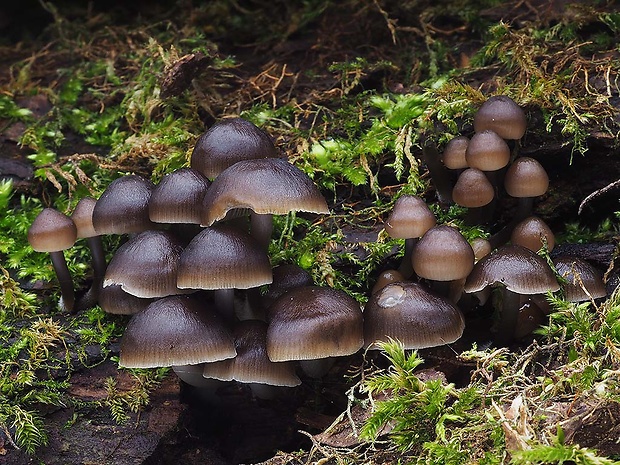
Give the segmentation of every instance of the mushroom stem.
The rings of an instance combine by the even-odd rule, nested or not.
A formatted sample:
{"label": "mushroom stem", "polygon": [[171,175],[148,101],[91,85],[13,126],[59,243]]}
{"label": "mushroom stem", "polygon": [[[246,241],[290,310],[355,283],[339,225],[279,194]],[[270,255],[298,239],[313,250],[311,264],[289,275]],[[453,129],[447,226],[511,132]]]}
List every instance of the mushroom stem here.
{"label": "mushroom stem", "polygon": [[336,361],[336,357],[325,357],[327,358],[304,360],[299,361],[302,371],[308,376],[312,378],[318,379],[324,377],[329,371]]}
{"label": "mushroom stem", "polygon": [[77,310],[87,309],[97,304],[98,302],[107,266],[101,236],[93,236],[86,239],[88,247],[91,253],[91,262],[93,270],[93,280],[91,286],[83,296],[79,300],[76,307]]}
{"label": "mushroom stem", "polygon": [[254,396],[260,399],[267,400],[271,400],[275,398],[281,391],[280,386],[276,386],[260,383],[247,383]]}
{"label": "mushroom stem", "polygon": [[214,299],[216,308],[219,314],[223,316],[228,322],[233,322],[235,317],[234,304],[234,296],[235,292],[234,288],[230,288],[226,289],[218,289],[214,291]]}
{"label": "mushroom stem", "polygon": [[461,279],[447,281],[428,280],[428,286],[434,293],[443,297],[447,299],[451,302],[455,304],[459,301],[463,293],[463,289],[465,282],[465,278]]}
{"label": "mushroom stem", "polygon": [[273,214],[258,214],[254,212],[251,212],[250,219],[250,233],[265,250],[267,250],[271,239],[273,228]]}
{"label": "mushroom stem", "polygon": [[87,244],[90,250],[92,259],[92,265],[94,274],[93,281],[93,286],[95,283],[102,284],[107,266],[101,236],[94,236],[87,239]]}
{"label": "mushroom stem", "polygon": [[489,241],[493,250],[507,243],[510,239],[512,232],[517,225],[526,218],[532,215],[534,198],[532,197],[523,197],[518,199],[518,203],[517,208],[511,221],[493,235],[489,237]]}
{"label": "mushroom stem", "polygon": [[405,248],[403,257],[400,265],[399,266],[398,271],[407,279],[411,277],[414,273],[412,264],[411,259],[415,246],[419,239],[420,238],[405,238]]}
{"label": "mushroom stem", "polygon": [[493,215],[495,211],[497,203],[497,199],[495,197],[491,202],[486,205],[480,207],[476,207],[468,208],[464,220],[465,224],[470,225],[477,225],[490,223],[493,219]]}
{"label": "mushroom stem", "polygon": [[521,304],[521,295],[505,288],[503,288],[501,295],[501,304],[498,322],[496,326],[496,334],[495,341],[498,346],[505,346],[509,344],[514,340],[515,330],[516,329],[519,316],[519,311]]}
{"label": "mushroom stem", "polygon": [[426,144],[422,150],[422,159],[426,165],[430,175],[433,181],[438,199],[441,204],[448,205],[453,203],[452,195],[453,183],[450,172],[441,162],[439,152],[434,144]]}
{"label": "mushroom stem", "polygon": [[66,310],[71,313],[74,311],[75,301],[75,297],[72,278],[65,259],[63,251],[58,251],[54,252],[50,252],[52,263],[60,285],[61,293],[61,298],[60,305],[61,309]]}
{"label": "mushroom stem", "polygon": [[507,143],[510,149],[511,155],[510,159],[510,163],[514,162],[519,156],[519,154],[521,146],[521,139],[518,139],[514,140],[508,140]]}

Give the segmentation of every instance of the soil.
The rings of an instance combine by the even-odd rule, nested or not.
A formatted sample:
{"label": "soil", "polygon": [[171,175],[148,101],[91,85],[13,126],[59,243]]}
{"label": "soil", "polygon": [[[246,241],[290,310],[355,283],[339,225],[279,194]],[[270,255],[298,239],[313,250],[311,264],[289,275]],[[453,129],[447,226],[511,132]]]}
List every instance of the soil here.
{"label": "soil", "polygon": [[[170,465],[179,463],[210,465],[249,463],[305,463],[313,445],[322,444],[332,447],[350,447],[357,444],[348,424],[340,422],[331,433],[324,432],[347,407],[346,393],[353,383],[345,375],[363,363],[360,357],[340,360],[323,380],[304,378],[301,387],[280,392],[277,398],[266,400],[255,397],[247,386],[224,382],[214,390],[195,388],[179,380],[172,372],[153,393],[148,408],[120,425],[100,409],[82,408],[83,404],[105,398],[104,379],[114,376],[121,390],[130,388],[132,381],[110,360],[101,361],[92,353],[94,367],[74,372],[69,392],[76,401],[74,406],[45,413],[51,442],[33,457],[16,450],[0,436],[0,465],[44,464],[117,464]],[[223,110],[232,113],[262,100],[327,103],[319,96],[336,88],[336,79],[329,73],[310,79],[304,76],[304,70],[326,69],[330,64],[362,56],[369,60],[393,58],[397,52],[379,2],[375,2],[376,10],[356,12],[349,1],[341,6],[333,5],[307,24],[291,24],[289,32],[278,31],[281,39],[259,43],[250,31],[236,41],[227,36],[218,44],[221,55],[233,54],[239,63],[234,76],[221,83],[223,91],[238,98],[237,108],[214,108],[200,112],[204,123],[209,126]],[[553,230],[561,232],[569,221],[596,226],[613,211],[618,211],[618,188],[604,189],[620,179],[620,164],[617,143],[605,133],[593,131],[587,141],[590,148],[587,157],[574,156],[559,131],[535,132],[524,141],[522,154],[537,158],[549,172],[553,189],[537,206]],[[28,1],[0,6],[0,33],[7,39],[0,55],[0,84],[9,81],[12,65],[44,45],[54,16],[38,2]],[[152,2],[92,2],[85,13],[77,2],[58,2],[68,21],[96,17],[104,12],[125,23],[134,17],[141,25],[183,12],[194,12],[189,21],[209,23],[185,2],[161,2],[152,10]],[[608,431],[618,431],[618,405],[597,405],[586,421],[577,415],[565,433],[583,446],[595,447],[610,454],[620,454],[617,442],[610,441]],[[42,192],[34,178],[28,151],[16,143],[23,130],[19,123],[4,129],[0,141],[0,172],[3,178],[12,178],[19,192]],[[513,1],[484,10],[486,19],[500,19],[517,24],[533,20],[552,23],[562,16],[564,1]],[[435,22],[436,34],[450,34],[455,46],[449,57],[456,67],[481,46],[479,34],[448,16]],[[161,81],[165,97],[181,94],[209,66],[206,57],[194,54],[177,63]],[[459,386],[468,383],[472,366],[457,362],[449,349],[424,350],[427,368]],[[403,74],[380,69],[363,77],[350,92],[374,89],[403,90]],[[584,253],[604,269],[610,264],[615,246],[608,244],[589,244],[575,253]],[[79,153],[106,154],[103,149],[88,144],[77,135],[67,140],[64,155]],[[460,344],[465,348],[474,340],[484,343],[488,322],[467,325],[468,331]],[[48,99],[39,97],[22,100],[21,105],[43,115],[50,107]],[[496,77],[490,68],[469,77],[482,88],[491,88]],[[266,72],[257,75],[257,69],[281,74],[281,86],[266,94],[261,79],[273,78]],[[351,240],[365,241],[378,232],[351,227],[345,232]],[[392,463],[396,457],[388,452],[376,454],[373,463]],[[531,107],[531,125],[544,125],[544,114]],[[56,68],[72,58],[64,56],[47,64]],[[578,207],[590,193],[602,191],[586,203],[578,214]],[[56,76],[40,74],[42,87]],[[365,413],[357,411],[354,416],[360,423]],[[361,197],[361,193],[352,191],[342,195]],[[576,412],[589,406],[571,406]],[[372,363],[384,364],[378,356]],[[404,24],[410,18],[396,18]]]}

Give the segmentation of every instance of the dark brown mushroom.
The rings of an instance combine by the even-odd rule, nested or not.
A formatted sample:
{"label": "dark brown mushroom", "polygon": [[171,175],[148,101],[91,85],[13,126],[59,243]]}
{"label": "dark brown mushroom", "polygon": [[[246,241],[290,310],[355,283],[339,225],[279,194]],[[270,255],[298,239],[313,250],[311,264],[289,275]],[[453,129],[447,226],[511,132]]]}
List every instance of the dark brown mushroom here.
{"label": "dark brown mushroom", "polygon": [[449,141],[444,149],[442,157],[443,164],[449,169],[454,170],[467,169],[468,165],[466,158],[466,150],[470,140],[465,136],[457,136]]}
{"label": "dark brown mushroom", "polygon": [[555,292],[561,288],[553,271],[544,259],[525,247],[514,245],[507,245],[500,248],[478,261],[468,277],[463,290],[468,293],[480,292],[488,286],[498,286],[501,290],[501,305],[496,309],[499,314],[499,320],[497,326],[497,336],[496,341],[500,344],[510,343],[513,339],[520,306],[520,295],[542,294],[549,292]]}
{"label": "dark brown mushroom", "polygon": [[198,171],[191,168],[182,168],[164,176],[152,191],[148,206],[150,220],[156,223],[179,223],[200,224],[201,208],[202,200],[210,184],[209,180]]}
{"label": "dark brown mushroom", "polygon": [[454,202],[458,205],[472,209],[478,208],[489,204],[495,196],[495,190],[493,186],[485,175],[481,170],[474,168],[467,168],[459,176],[453,190],[452,195]]}
{"label": "dark brown mushroom", "polygon": [[390,283],[378,292],[372,295],[364,309],[364,345],[372,349],[378,349],[377,342],[386,342],[390,339],[395,339],[401,342],[406,349],[418,349],[438,346],[454,342],[461,337],[465,326],[464,318],[460,310],[447,299],[429,291],[419,283],[409,282]]}
{"label": "dark brown mushroom", "polygon": [[107,313],[114,314],[133,315],[143,310],[156,299],[154,298],[143,298],[137,297],[122,290],[121,285],[108,285],[110,286],[103,287],[99,295],[99,306]]}
{"label": "dark brown mushroom", "polygon": [[222,171],[236,163],[243,160],[259,158],[273,158],[278,157],[278,153],[270,136],[252,123],[241,118],[231,118],[217,122],[201,135],[197,141],[191,156],[191,167],[211,179],[216,178]]}
{"label": "dark brown mushroom", "polygon": [[486,172],[499,170],[505,167],[510,162],[510,149],[504,140],[496,133],[490,130],[485,130],[480,132],[476,132],[471,138],[467,147],[466,154],[467,165],[471,168],[475,168]]}
{"label": "dark brown mushroom", "polygon": [[99,234],[120,234],[137,233],[157,227],[149,219],[148,205],[154,184],[138,175],[126,175],[111,182],[97,201],[92,214],[94,229]]}
{"label": "dark brown mushroom", "polygon": [[334,357],[350,355],[358,351],[363,346],[363,318],[360,306],[355,300],[343,291],[327,287],[307,286],[292,289],[278,298],[268,310],[267,351],[270,361],[283,361],[298,360],[307,374],[317,377],[325,374],[326,365],[322,362],[327,362]]}
{"label": "dark brown mushroom", "polygon": [[528,216],[532,214],[533,199],[546,193],[549,185],[549,178],[547,172],[537,160],[529,157],[520,157],[511,164],[506,173],[504,181],[504,186],[507,193],[511,196],[519,199],[519,205],[515,217],[520,221]]}
{"label": "dark brown mushroom", "polygon": [[279,297],[286,292],[296,287],[309,286],[313,285],[313,280],[311,274],[296,264],[283,264],[273,268],[273,280],[262,297],[264,307],[267,308]]}
{"label": "dark brown mushroom", "polygon": [[243,383],[249,384],[251,389],[258,397],[269,398],[278,391],[267,387],[295,387],[302,383],[295,373],[295,366],[293,362],[273,362],[268,358],[266,347],[267,323],[262,321],[254,320],[246,320],[236,324],[233,332],[237,356],[227,360],[205,364],[203,372],[204,377],[222,380],[233,380]]}
{"label": "dark brown mushroom", "polygon": [[590,301],[604,297],[607,295],[606,287],[601,272],[585,260],[575,257],[565,255],[561,255],[553,258],[554,265],[558,273],[565,281],[562,285],[566,300],[570,302],[577,302]]}
{"label": "dark brown mushroom", "polygon": [[205,229],[195,237],[186,247],[180,257],[176,284],[181,289],[201,289],[214,290],[218,308],[228,319],[232,319],[234,314],[234,289],[248,289],[271,283],[273,278],[269,258],[264,249],[247,233],[225,224],[219,224]]}
{"label": "dark brown mushroom", "polygon": [[474,265],[474,253],[468,242],[457,229],[447,225],[440,225],[429,229],[419,241],[415,248],[412,258],[413,269],[418,276],[431,281],[431,287],[444,296],[449,296],[454,303],[460,298],[463,280],[468,276]]}
{"label": "dark brown mushroom", "polygon": [[544,247],[551,253],[555,245],[555,236],[549,226],[540,218],[536,216],[531,216],[518,223],[514,228],[511,235],[511,243],[525,247],[535,252],[537,252]]}
{"label": "dark brown mushroom", "polygon": [[121,340],[119,365],[129,368],[142,368],[165,367],[218,361],[234,357],[236,353],[232,336],[216,312],[190,296],[170,296],[155,301],[142,311],[133,316],[129,322]]}
{"label": "dark brown mushroom", "polygon": [[168,232],[149,230],[137,235],[125,243],[116,251],[107,268],[103,286],[120,285],[124,291],[135,296],[143,298],[163,297],[183,293],[177,286],[177,272],[180,256],[183,249],[177,238]]}
{"label": "dark brown mushroom", "polygon": [[287,214],[292,211],[301,211],[315,213],[329,213],[326,201],[312,181],[305,173],[285,160],[277,158],[265,158],[240,161],[226,169],[217,177],[208,190],[204,198],[201,222],[203,226],[210,226],[216,222],[224,219],[229,211],[235,209],[248,209],[252,211],[251,222],[251,235],[266,248],[271,239],[272,215]]}

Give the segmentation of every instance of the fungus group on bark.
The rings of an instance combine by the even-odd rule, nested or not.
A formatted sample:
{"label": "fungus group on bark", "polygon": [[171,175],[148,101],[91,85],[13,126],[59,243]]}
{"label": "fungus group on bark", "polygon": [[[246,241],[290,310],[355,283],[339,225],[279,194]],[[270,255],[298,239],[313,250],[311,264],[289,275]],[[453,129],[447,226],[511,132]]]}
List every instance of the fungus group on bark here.
{"label": "fungus group on bark", "polygon": [[[525,114],[512,100],[502,96],[490,98],[474,116],[475,135],[455,137],[446,147],[442,161],[427,159],[446,194],[437,193],[442,203],[456,203],[469,209],[468,220],[490,224],[495,207],[505,195],[517,199],[514,217],[487,239],[478,238],[470,244],[454,226],[440,224],[421,196],[402,195],[384,225],[389,236],[406,241],[404,255],[398,270],[385,270],[378,279],[364,309],[343,291],[316,285],[309,274],[292,263],[272,269],[267,251],[271,239],[272,216],[297,211],[320,215],[329,213],[328,204],[308,176],[279,155],[269,135],[239,117],[216,123],[197,140],[189,166],[165,175],[157,185],[137,175],[127,175],[112,182],[98,200],[81,201],[71,218],[51,209],[44,209],[27,233],[34,250],[50,253],[60,282],[64,307],[71,312],[75,306],[73,287],[62,252],[80,238],[88,238],[93,257],[94,280],[82,307],[97,302],[108,313],[132,315],[121,344],[120,364],[129,367],[172,366],[181,378],[200,386],[205,378],[251,383],[259,395],[269,395],[256,386],[269,384],[292,387],[301,383],[294,369],[298,363],[309,376],[323,376],[333,358],[378,348],[377,342],[398,339],[408,348],[417,349],[452,343],[462,336],[466,320],[459,306],[464,293],[475,293],[483,305],[488,299],[488,287],[501,287],[496,343],[506,344],[515,336],[520,311],[536,308],[531,295],[557,291],[560,286],[550,266],[535,252],[554,248],[553,232],[533,212],[534,199],[547,190],[549,179],[537,160],[518,156],[518,141],[525,133]],[[574,288],[582,288],[591,300],[605,295],[599,276],[577,260],[556,259],[557,272],[565,276],[567,298],[582,299]],[[105,234],[130,235],[105,268],[99,236]],[[585,284],[591,274],[596,284]],[[257,289],[268,285],[262,295]]]}

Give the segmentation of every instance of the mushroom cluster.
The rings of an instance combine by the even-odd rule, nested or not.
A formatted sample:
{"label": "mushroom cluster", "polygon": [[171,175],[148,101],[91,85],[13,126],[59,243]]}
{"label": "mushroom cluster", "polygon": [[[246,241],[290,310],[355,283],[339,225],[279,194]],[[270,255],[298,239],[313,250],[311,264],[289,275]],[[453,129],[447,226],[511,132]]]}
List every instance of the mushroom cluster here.
{"label": "mushroom cluster", "polygon": [[[272,216],[298,211],[320,214],[330,213],[326,201],[308,176],[281,157],[269,136],[249,122],[237,117],[214,124],[199,138],[192,153],[190,165],[165,175],[157,185],[138,175],[125,175],[109,184],[99,199],[83,199],[71,217],[52,209],[45,209],[30,227],[29,238],[34,249],[50,253],[58,275],[65,310],[75,311],[98,303],[107,313],[132,315],[121,341],[120,365],[131,368],[172,367],[183,380],[202,386],[205,378],[248,383],[258,396],[269,395],[265,385],[293,387],[302,383],[295,371],[298,364],[308,376],[322,377],[336,358],[351,355],[381,339],[385,325],[399,325],[403,333],[421,333],[419,347],[450,342],[461,336],[464,324],[462,314],[448,302],[445,306],[446,318],[442,330],[421,326],[419,321],[398,321],[397,313],[376,319],[372,310],[366,322],[360,304],[344,291],[316,285],[308,273],[296,265],[282,265],[272,270],[268,253],[272,230]],[[77,303],[62,251],[86,237],[92,250],[94,277],[91,289]],[[111,233],[127,237],[106,266],[100,237]],[[384,311],[392,306],[393,298],[387,297],[377,303]]]}
{"label": "mushroom cluster", "polygon": [[[398,270],[386,270],[379,278],[364,309],[344,291],[316,285],[308,273],[292,264],[272,268],[267,250],[272,236],[272,216],[297,211],[328,215],[328,205],[310,177],[280,156],[270,136],[243,118],[226,119],[212,126],[196,141],[189,166],[165,175],[158,184],[131,174],[114,180],[98,199],[83,199],[71,217],[47,208],[35,220],[28,233],[33,249],[50,253],[60,282],[63,305],[69,312],[98,303],[108,313],[132,315],[121,342],[120,365],[134,368],[172,366],[181,379],[200,386],[208,379],[248,383],[259,396],[268,395],[265,385],[292,387],[302,383],[296,373],[297,364],[310,376],[323,376],[335,358],[354,354],[362,348],[377,349],[379,342],[397,338],[410,350],[453,343],[462,336],[466,320],[460,307],[465,293],[475,294],[483,305],[488,299],[490,287],[500,286],[496,342],[506,344],[519,332],[517,321],[526,304],[535,309],[535,296],[560,289],[554,270],[535,251],[554,248],[554,237],[548,226],[533,214],[533,200],[546,192],[549,179],[538,161],[517,155],[518,143],[511,149],[506,140],[519,140],[525,132],[525,114],[512,100],[502,96],[489,98],[474,117],[475,134],[471,138],[457,137],[446,146],[440,170],[431,171],[437,186],[450,187],[449,194],[438,195],[469,209],[468,220],[491,224],[496,205],[506,196],[517,199],[514,217],[488,239],[469,243],[455,227],[439,223],[423,199],[405,194],[397,200],[384,228],[391,237],[405,239],[405,253]],[[79,238],[86,238],[92,251],[94,275],[92,287],[77,303],[63,254]],[[568,259],[555,265],[591,298],[601,297],[600,285],[584,286],[583,275],[598,276],[596,270],[583,271],[582,264]],[[106,267],[100,236],[119,233],[128,237]],[[565,287],[568,296],[578,291]]]}
{"label": "mushroom cluster", "polygon": [[[442,155],[426,150],[425,157],[440,203],[453,203],[467,208],[466,221],[472,224],[482,224],[497,229],[488,239],[479,238],[469,244],[457,230],[447,225],[437,225],[434,216],[421,198],[404,194],[396,202],[384,228],[391,237],[405,239],[404,259],[397,270],[386,270],[373,289],[372,308],[380,302],[389,302],[390,306],[412,291],[404,292],[414,283],[421,284],[453,304],[469,305],[467,299],[461,300],[463,293],[476,295],[481,305],[487,303],[491,288],[499,288],[493,301],[497,320],[495,327],[495,342],[508,345],[533,320],[542,321],[540,306],[533,303],[542,294],[558,291],[561,286],[555,274],[566,276],[571,282],[563,286],[566,297],[570,299],[577,293],[575,281],[579,278],[579,298],[598,298],[605,295],[601,274],[590,265],[572,257],[558,257],[554,262],[556,271],[537,252],[541,250],[551,252],[555,244],[555,238],[549,226],[533,213],[534,199],[547,193],[549,178],[544,168],[536,159],[518,155],[519,142],[526,132],[526,115],[510,97],[499,95],[487,99],[474,115],[474,133],[470,138],[462,135],[449,140]],[[494,212],[507,200],[515,204],[510,221],[498,226]],[[441,318],[441,304],[435,304],[436,315],[426,319]],[[395,330],[387,331],[391,337],[404,337]]]}

